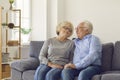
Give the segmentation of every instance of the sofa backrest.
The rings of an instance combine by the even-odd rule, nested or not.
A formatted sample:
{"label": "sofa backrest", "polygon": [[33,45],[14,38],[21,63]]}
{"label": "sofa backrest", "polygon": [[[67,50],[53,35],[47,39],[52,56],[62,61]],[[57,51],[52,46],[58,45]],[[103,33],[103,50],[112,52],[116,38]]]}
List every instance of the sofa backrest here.
{"label": "sofa backrest", "polygon": [[103,73],[105,71],[110,71],[112,67],[112,59],[114,48],[113,43],[106,43],[102,45],[102,69]]}
{"label": "sofa backrest", "polygon": [[[114,48],[113,43],[105,43],[107,44],[103,44],[102,47],[102,71],[110,71],[112,68],[112,59]],[[30,57],[33,57],[38,58],[39,56],[40,51],[43,45],[44,41],[31,41],[30,44]],[[113,67],[114,70],[117,66],[115,65],[118,63],[117,61],[116,63],[113,64],[115,64]],[[119,56],[115,56],[114,54],[114,58],[119,57],[119,59],[120,61],[120,57]],[[117,48],[118,43],[116,46]],[[117,53],[116,51],[115,53]],[[113,60],[115,61],[115,59]],[[116,48],[116,50],[117,50],[117,49]],[[120,52],[119,51],[119,53],[120,53]],[[119,68],[120,68],[120,67],[119,66]],[[119,63],[120,63],[120,62],[119,62]]]}
{"label": "sofa backrest", "polygon": [[112,70],[120,70],[120,41],[116,41],[118,42],[115,42],[114,51],[112,63]]}
{"label": "sofa backrest", "polygon": [[33,57],[38,58],[39,56],[40,51],[43,45],[44,41],[31,41],[30,44],[30,55],[29,53],[30,57]]}

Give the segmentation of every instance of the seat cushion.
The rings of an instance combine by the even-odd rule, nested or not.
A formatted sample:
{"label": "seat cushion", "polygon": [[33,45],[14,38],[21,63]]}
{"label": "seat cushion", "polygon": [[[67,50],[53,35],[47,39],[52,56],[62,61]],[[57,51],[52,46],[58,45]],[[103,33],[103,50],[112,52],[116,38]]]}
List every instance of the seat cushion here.
{"label": "seat cushion", "polygon": [[15,79],[19,80],[23,80],[21,78],[22,74],[23,73],[15,69],[11,69],[11,80],[17,80]]}
{"label": "seat cushion", "polygon": [[106,74],[103,74],[101,78],[101,80],[120,80],[120,73],[110,73]]}
{"label": "seat cushion", "polygon": [[36,70],[27,70],[29,71],[24,71],[22,77],[23,80],[34,80],[34,75]]}
{"label": "seat cushion", "polygon": [[92,77],[92,80],[101,80],[101,75],[96,75]]}
{"label": "seat cushion", "polygon": [[92,77],[92,80],[120,80],[120,71],[108,71],[104,72],[100,74],[96,75]]}

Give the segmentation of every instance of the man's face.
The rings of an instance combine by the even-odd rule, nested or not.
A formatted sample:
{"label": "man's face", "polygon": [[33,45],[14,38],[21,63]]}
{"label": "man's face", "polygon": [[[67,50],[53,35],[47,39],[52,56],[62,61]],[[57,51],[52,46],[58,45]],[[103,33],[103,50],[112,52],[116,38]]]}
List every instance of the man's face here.
{"label": "man's face", "polygon": [[78,38],[82,38],[89,33],[88,30],[88,29],[85,24],[85,22],[84,24],[83,22],[79,24],[76,28],[76,33],[78,37]]}

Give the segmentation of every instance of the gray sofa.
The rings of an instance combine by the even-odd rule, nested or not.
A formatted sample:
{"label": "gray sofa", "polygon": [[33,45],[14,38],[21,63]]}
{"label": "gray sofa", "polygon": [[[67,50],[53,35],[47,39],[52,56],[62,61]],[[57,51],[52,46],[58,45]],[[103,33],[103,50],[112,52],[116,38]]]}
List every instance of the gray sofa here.
{"label": "gray sofa", "polygon": [[[102,57],[102,70],[101,74],[100,74],[93,76],[92,80],[120,80],[120,41],[117,41],[115,44],[111,43],[109,43],[103,44]],[[34,74],[36,69],[39,65],[39,61],[38,58],[40,50],[44,42],[42,41],[31,41],[30,46],[30,58],[26,59],[24,59],[12,62],[11,65],[11,80],[34,80]]]}

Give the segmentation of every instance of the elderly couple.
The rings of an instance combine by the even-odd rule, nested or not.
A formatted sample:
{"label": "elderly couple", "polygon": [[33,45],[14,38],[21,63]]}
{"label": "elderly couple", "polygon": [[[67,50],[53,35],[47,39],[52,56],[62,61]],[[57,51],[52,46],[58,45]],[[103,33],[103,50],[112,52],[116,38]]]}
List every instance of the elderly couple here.
{"label": "elderly couple", "polygon": [[70,22],[64,21],[66,22],[62,22],[59,24],[57,26],[56,32],[58,36],[57,37],[51,38],[46,41],[45,42],[40,52],[39,58],[40,60],[40,64],[36,71],[34,78],[34,80],[59,80],[60,78],[63,80],[74,80],[75,77],[78,76],[78,80],[91,80],[92,76],[96,74],[99,74],[101,70],[100,66],[101,64],[101,53],[102,47],[100,42],[98,38],[95,36],[91,34],[93,29],[92,23],[88,21],[84,21],[79,24],[76,28],[76,33],[78,38],[77,38],[73,40],[69,40],[68,37],[70,37],[72,35],[73,31],[73,26]]}

